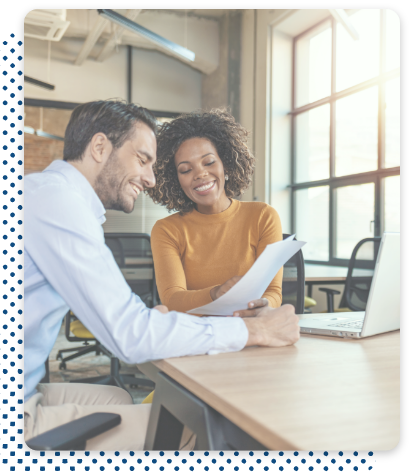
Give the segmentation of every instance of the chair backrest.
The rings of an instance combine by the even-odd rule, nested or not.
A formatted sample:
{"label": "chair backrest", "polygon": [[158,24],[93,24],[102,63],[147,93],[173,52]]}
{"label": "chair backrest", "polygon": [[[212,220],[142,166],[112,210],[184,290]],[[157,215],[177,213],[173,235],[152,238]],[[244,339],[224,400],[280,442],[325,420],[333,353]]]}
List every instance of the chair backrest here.
{"label": "chair backrest", "polygon": [[148,307],[152,307],[158,303],[157,289],[155,280],[153,259],[151,250],[150,235],[143,233],[105,233],[105,240],[106,244],[110,249],[126,280],[134,293],[138,294]]}
{"label": "chair backrest", "polygon": [[357,243],[352,253],[349,263],[348,271],[343,295],[339,307],[347,307],[353,311],[365,311],[370,290],[381,239],[379,236],[375,238],[366,238]]}
{"label": "chair backrest", "polygon": [[[294,305],[296,314],[303,314],[304,310],[305,275],[304,266],[304,258],[301,250],[300,250],[286,262],[283,268],[282,295],[282,305],[287,304]],[[283,240],[289,237],[289,234],[283,234]]]}

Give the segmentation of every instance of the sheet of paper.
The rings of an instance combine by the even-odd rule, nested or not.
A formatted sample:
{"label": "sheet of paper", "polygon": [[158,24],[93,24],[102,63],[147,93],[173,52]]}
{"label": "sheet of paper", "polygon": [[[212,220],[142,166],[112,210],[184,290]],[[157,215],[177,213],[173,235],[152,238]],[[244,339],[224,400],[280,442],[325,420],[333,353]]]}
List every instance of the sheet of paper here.
{"label": "sheet of paper", "polygon": [[305,243],[300,241],[293,241],[294,235],[293,235],[284,240],[268,245],[249,270],[235,286],[222,296],[209,304],[193,309],[187,312],[193,314],[230,316],[237,310],[243,310],[248,308],[247,304],[252,301],[261,298],[268,286],[280,269]]}

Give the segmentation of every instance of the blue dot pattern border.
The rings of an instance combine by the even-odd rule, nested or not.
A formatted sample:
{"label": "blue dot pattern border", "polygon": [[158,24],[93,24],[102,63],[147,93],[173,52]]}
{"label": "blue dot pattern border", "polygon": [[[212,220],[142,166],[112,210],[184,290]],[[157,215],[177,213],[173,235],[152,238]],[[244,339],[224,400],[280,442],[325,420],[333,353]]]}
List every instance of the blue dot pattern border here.
{"label": "blue dot pattern border", "polygon": [[375,461],[371,452],[179,452],[34,452],[26,447],[23,435],[24,424],[23,403],[23,215],[23,143],[23,120],[24,114],[23,97],[23,39],[12,34],[7,38],[2,39],[0,46],[1,79],[0,83],[1,107],[0,140],[2,168],[1,208],[2,234],[1,264],[2,268],[2,292],[1,371],[2,399],[0,425],[2,434],[1,469],[2,473],[27,471],[36,472],[115,472],[119,471],[182,472],[242,472],[247,471],[259,473],[268,472],[366,472],[372,469]]}

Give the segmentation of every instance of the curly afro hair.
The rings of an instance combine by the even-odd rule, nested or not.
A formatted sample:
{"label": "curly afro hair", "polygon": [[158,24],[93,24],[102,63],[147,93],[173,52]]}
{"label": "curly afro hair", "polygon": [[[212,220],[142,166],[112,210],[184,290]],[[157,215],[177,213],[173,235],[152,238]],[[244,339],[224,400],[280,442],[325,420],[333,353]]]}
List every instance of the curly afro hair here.
{"label": "curly afro hair", "polygon": [[227,110],[213,109],[209,112],[201,111],[182,115],[170,122],[162,125],[159,131],[157,141],[157,160],[154,166],[154,171],[156,178],[156,187],[146,189],[147,194],[152,198],[155,203],[159,203],[171,211],[175,210],[184,213],[188,212],[197,207],[195,203],[187,197],[180,185],[174,160],[176,153],[183,142],[192,138],[207,138],[214,146],[223,164],[225,171],[229,178],[225,183],[225,192],[228,197],[240,196],[251,184],[255,161],[254,157],[247,147],[247,137],[249,133],[244,127],[237,123]]}

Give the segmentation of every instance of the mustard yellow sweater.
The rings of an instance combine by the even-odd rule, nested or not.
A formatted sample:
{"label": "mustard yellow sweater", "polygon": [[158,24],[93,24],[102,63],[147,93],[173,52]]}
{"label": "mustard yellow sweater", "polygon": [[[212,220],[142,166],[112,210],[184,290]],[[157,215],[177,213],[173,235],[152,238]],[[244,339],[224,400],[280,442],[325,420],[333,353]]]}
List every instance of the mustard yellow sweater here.
{"label": "mustard yellow sweater", "polygon": [[[282,240],[282,231],[279,217],[275,209],[265,203],[257,202],[241,202],[233,200],[231,206],[223,212],[210,215],[202,214],[195,210],[184,215],[177,213],[156,222],[151,234],[151,242],[155,268],[155,274],[161,302],[171,310],[184,312],[211,302],[210,289],[222,284],[232,277],[245,275],[268,244]],[[267,298],[271,307],[279,307],[281,303],[282,275],[282,268],[272,281],[262,297]]]}

